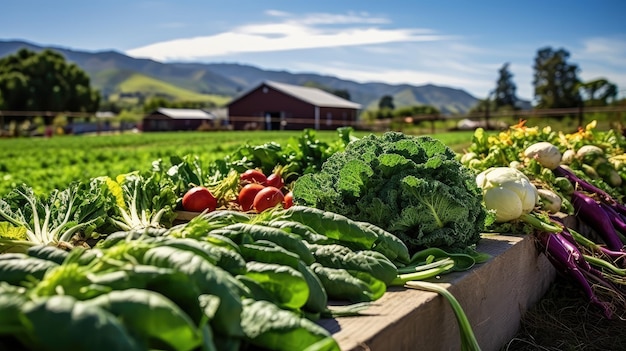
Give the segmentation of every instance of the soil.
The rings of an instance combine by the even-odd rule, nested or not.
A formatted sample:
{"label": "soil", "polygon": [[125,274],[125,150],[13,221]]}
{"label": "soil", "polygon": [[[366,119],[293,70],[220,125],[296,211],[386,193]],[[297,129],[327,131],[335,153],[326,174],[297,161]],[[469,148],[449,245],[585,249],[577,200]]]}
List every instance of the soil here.
{"label": "soil", "polygon": [[589,304],[581,291],[568,280],[559,276],[543,298],[531,309],[524,314],[521,326],[516,336],[499,351],[528,351],[532,350],[559,351],[593,351],[626,350],[626,316],[617,315],[611,319],[605,318],[599,308]]}

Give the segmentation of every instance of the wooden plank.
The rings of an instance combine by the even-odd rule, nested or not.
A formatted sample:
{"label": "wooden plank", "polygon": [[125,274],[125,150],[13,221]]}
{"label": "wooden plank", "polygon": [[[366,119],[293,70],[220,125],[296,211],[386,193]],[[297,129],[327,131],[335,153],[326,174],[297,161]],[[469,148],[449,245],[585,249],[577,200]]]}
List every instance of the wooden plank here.
{"label": "wooden plank", "polygon": [[[469,271],[444,275],[437,282],[444,284],[460,303],[469,319],[482,350],[499,350],[515,333],[519,327],[521,314],[540,299],[550,286],[556,273],[545,257],[537,252],[533,237],[496,235],[483,237],[477,250],[493,255],[490,260],[473,268]],[[446,300],[434,293],[397,287],[393,287],[380,299],[365,311],[366,315],[358,317],[346,317],[320,320],[320,324],[332,333],[344,351],[391,350],[460,350],[460,336],[455,316]]]}

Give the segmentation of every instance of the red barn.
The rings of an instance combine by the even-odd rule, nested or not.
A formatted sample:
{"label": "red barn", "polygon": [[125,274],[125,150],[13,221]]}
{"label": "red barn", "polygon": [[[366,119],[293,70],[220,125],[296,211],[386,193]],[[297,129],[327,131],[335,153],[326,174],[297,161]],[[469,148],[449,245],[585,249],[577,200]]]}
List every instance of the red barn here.
{"label": "red barn", "polygon": [[361,105],[339,97],[320,89],[275,82],[271,81],[266,81],[237,97],[228,104],[229,120],[234,130],[252,129],[275,130],[299,130],[307,128],[318,129],[334,129],[344,126],[350,126],[355,125],[357,118],[357,113]]}

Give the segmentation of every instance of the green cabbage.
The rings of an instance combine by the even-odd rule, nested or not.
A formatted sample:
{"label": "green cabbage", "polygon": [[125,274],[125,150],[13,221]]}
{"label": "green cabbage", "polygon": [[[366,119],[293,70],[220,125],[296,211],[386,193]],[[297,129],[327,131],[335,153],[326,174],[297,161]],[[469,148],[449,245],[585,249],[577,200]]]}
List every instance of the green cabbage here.
{"label": "green cabbage", "polygon": [[440,141],[429,136],[411,136],[397,132],[387,132],[381,136],[369,135],[350,143],[343,152],[336,152],[324,163],[320,172],[302,176],[295,182],[293,190],[295,203],[341,214],[355,220],[369,222],[390,232],[402,240],[412,252],[427,247],[436,247],[463,250],[477,243],[484,228],[487,213],[482,203],[481,193],[475,182],[475,176],[457,160],[454,152]]}

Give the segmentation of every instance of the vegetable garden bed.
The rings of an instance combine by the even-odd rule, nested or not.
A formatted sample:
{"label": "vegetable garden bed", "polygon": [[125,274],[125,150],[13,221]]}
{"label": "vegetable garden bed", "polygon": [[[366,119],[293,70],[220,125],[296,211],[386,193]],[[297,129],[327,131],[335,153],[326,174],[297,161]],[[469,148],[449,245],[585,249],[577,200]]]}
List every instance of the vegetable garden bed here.
{"label": "vegetable garden bed", "polygon": [[[457,272],[444,275],[437,282],[443,283],[461,304],[472,326],[482,350],[499,350],[513,337],[519,328],[522,315],[544,295],[557,274],[547,258],[537,251],[532,236],[516,235],[484,235],[477,249],[492,255],[490,260],[465,272]],[[404,288],[391,288],[360,317],[342,317],[322,320],[320,324],[332,333],[344,351],[384,350],[460,350],[459,330],[453,313],[446,300],[434,293]]]}
{"label": "vegetable garden bed", "polygon": [[[470,150],[461,157],[432,136],[414,137],[395,132],[354,138],[348,129],[340,129],[337,143],[321,143],[310,130],[284,147],[273,142],[257,146],[245,145],[232,154],[205,166],[196,155],[155,160],[150,171],[91,178],[39,197],[28,184],[19,185],[0,202],[0,349],[31,350],[99,349],[199,351],[220,350],[334,351],[439,349],[498,350],[517,332],[522,314],[546,292],[557,272],[575,280],[593,307],[601,310],[607,319],[625,316],[626,208],[621,190],[603,183],[617,177],[593,178],[575,167],[590,171],[582,154],[569,161],[571,171],[540,156],[560,156],[562,151],[584,150],[579,144],[593,142],[612,163],[593,163],[626,181],[625,142],[615,132],[595,133],[593,124],[571,136],[528,128],[521,123],[494,138],[477,129]],[[582,231],[579,224],[589,225],[598,236]],[[134,311],[144,311],[148,325]],[[178,316],[177,323],[161,315]],[[85,333],[98,338],[80,340]]]}

